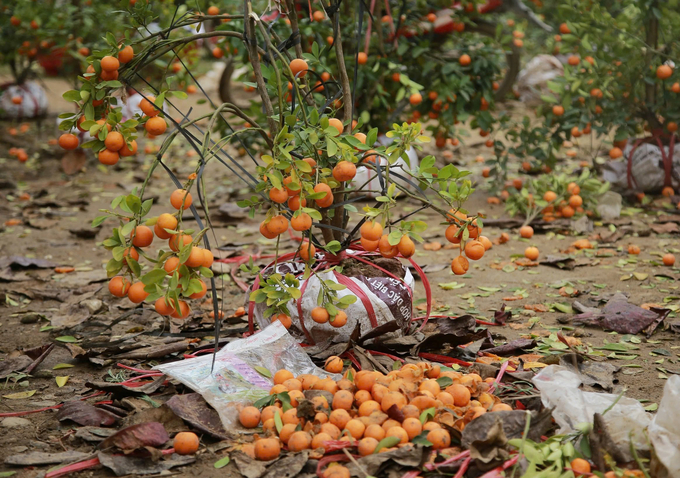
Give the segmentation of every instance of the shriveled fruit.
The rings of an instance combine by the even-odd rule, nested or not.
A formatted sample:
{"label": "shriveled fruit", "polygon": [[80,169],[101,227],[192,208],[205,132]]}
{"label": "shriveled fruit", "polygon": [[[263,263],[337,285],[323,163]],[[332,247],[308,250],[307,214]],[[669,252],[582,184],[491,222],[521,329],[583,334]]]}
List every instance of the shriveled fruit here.
{"label": "shriveled fruit", "polygon": [[253,406],[247,406],[242,409],[239,413],[239,420],[242,425],[247,428],[254,428],[258,426],[260,422],[261,414],[257,408]]}
{"label": "shriveled fruit", "polygon": [[173,445],[175,452],[181,455],[188,455],[196,453],[199,447],[199,441],[198,437],[195,433],[191,432],[180,432],[174,437],[173,441]]}
{"label": "shriveled fruit", "polygon": [[395,244],[394,246],[389,243],[389,236],[385,233],[380,239],[378,244],[378,248],[382,256],[388,258],[392,258],[397,256],[399,252],[398,248]]}
{"label": "shriveled fruit", "polygon": [[459,275],[464,275],[468,271],[469,267],[469,262],[467,258],[461,255],[453,259],[451,263],[451,269],[454,274]]}
{"label": "shriveled fruit", "polygon": [[486,250],[484,246],[481,242],[476,240],[472,240],[467,242],[465,246],[465,254],[469,260],[478,260],[482,258]]}

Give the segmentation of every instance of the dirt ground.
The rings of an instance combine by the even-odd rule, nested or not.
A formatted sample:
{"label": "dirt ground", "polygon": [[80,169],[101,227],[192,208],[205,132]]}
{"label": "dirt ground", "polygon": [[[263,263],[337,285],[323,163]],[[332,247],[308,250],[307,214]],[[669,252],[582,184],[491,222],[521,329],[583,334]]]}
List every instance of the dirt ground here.
{"label": "dirt ground", "polygon": [[[21,387],[8,379],[0,388],[0,414],[37,409],[88,394],[86,381],[101,380],[121,371],[113,365],[99,367],[84,360],[74,360],[65,343],[54,340],[62,334],[50,329],[50,318],[71,316],[65,305],[95,299],[105,304],[101,320],[117,318],[132,309],[130,301],[112,298],[106,289],[105,264],[110,256],[99,244],[111,230],[108,222],[92,237],[84,237],[92,219],[115,198],[141,184],[154,156],[141,153],[107,169],[90,156],[83,170],[71,176],[64,174],[61,163],[62,151],[46,142],[57,135],[53,115],[38,132],[34,123],[27,135],[8,136],[9,123],[0,125],[0,197],[0,257],[17,256],[47,260],[57,266],[73,266],[76,272],[57,275],[52,268],[19,270],[14,276],[0,269],[0,357],[7,360],[21,350],[55,342],[56,348]],[[486,227],[484,234],[494,240],[504,231],[512,235],[508,244],[496,245],[462,277],[452,275],[448,266],[456,251],[444,247],[434,252],[419,245],[414,259],[425,268],[432,290],[434,313],[456,315],[467,313],[489,320],[503,304],[514,313],[506,326],[491,328],[498,343],[532,335],[544,348],[552,344],[549,334],[560,330],[590,346],[592,354],[621,367],[615,392],[625,388],[627,395],[652,406],[660,400],[664,379],[671,373],[680,373],[678,360],[680,345],[674,332],[660,330],[647,340],[642,334],[633,339],[591,327],[577,327],[562,321],[572,315],[554,308],[554,304],[570,305],[575,299],[590,306],[620,290],[635,304],[678,305],[678,269],[654,265],[661,251],[680,251],[677,235],[649,233],[655,215],[638,213],[620,218],[615,227],[629,227],[631,232],[609,247],[611,254],[599,257],[595,251],[580,251],[574,255],[588,264],[566,271],[545,265],[517,269],[506,266],[529,245],[537,245],[543,257],[566,250],[577,238],[561,230],[535,235],[531,240],[519,239],[517,228]],[[222,248],[218,255],[225,256],[239,250],[246,255],[273,251],[273,243],[258,235],[259,221],[249,219],[229,207],[221,214],[219,208],[246,196],[247,192],[226,169],[214,165],[205,182],[215,231],[210,238]],[[22,416],[19,425],[0,420],[0,459],[26,451],[59,452],[67,448],[91,452],[95,447],[74,437],[74,426],[56,421],[54,410]],[[127,317],[105,332],[110,338],[134,331],[168,333],[163,320],[151,312]],[[225,273],[229,268],[217,265],[219,290],[227,316],[244,303],[244,294]],[[158,200],[150,215],[160,214],[169,208],[168,195],[174,188],[163,171],[155,171],[147,196]],[[222,454],[205,450],[198,457],[198,466],[174,469],[181,476],[216,476],[212,465]],[[169,153],[167,163],[179,177],[185,177],[195,168],[185,146],[179,145]],[[485,213],[489,219],[506,218],[502,205],[488,205],[481,183],[466,208]],[[65,82],[48,80],[52,115],[69,107],[60,97]],[[481,181],[481,166],[472,160],[476,155],[486,153],[481,148],[462,148],[461,163],[474,171],[476,181]],[[18,142],[28,149],[32,159],[23,164],[8,155],[8,148]],[[447,244],[436,219],[425,235],[427,241]],[[16,471],[19,477],[35,477],[46,468],[25,469],[0,465],[0,471]],[[607,343],[626,343],[629,351],[607,358],[613,352],[603,348]],[[580,297],[562,297],[558,290],[567,285],[580,291]],[[625,250],[630,243],[638,244],[643,253],[631,260]],[[610,224],[601,224],[583,238],[612,231]],[[113,476],[104,468],[71,476]],[[546,305],[550,312],[530,312],[525,305]],[[415,296],[420,305],[426,294],[419,280]],[[12,399],[5,396],[35,390],[31,397]],[[403,200],[401,207],[404,212],[415,209],[415,204]],[[280,245],[289,251],[295,246],[287,236]],[[58,387],[55,378],[69,376],[65,386]],[[1,226],[10,218],[22,221],[19,225]],[[149,361],[127,361],[127,365],[147,365]],[[196,100],[192,97],[179,106],[184,109]],[[201,312],[206,319],[210,306],[204,303]],[[249,157],[239,159],[252,170]],[[678,320],[673,313],[665,320],[669,323]],[[56,364],[69,364],[73,367],[55,369]],[[211,334],[198,335],[207,343]],[[139,150],[143,152],[147,142],[141,140]],[[235,330],[245,326],[237,321]]]}

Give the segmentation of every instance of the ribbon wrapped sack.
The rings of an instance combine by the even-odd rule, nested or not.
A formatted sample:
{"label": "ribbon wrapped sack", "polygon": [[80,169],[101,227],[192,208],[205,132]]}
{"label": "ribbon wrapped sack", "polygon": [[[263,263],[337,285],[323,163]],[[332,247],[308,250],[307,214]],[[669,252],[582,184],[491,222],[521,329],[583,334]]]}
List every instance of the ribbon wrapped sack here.
{"label": "ribbon wrapped sack", "polygon": [[47,95],[41,85],[34,81],[27,81],[21,84],[6,84],[0,86],[0,117],[7,119],[29,119],[43,116],[47,113],[48,105]]}
{"label": "ribbon wrapped sack", "polygon": [[[347,341],[358,324],[361,337],[374,328],[395,320],[399,330],[381,336],[382,338],[400,336],[409,329],[412,321],[413,292],[415,281],[409,269],[396,259],[386,259],[375,253],[355,250],[346,250],[336,256],[317,254],[313,267],[316,273],[305,280],[300,280],[301,297],[297,300],[290,300],[287,305],[292,322],[289,332],[300,341],[310,344],[322,343],[326,341],[339,342]],[[347,323],[340,328],[333,327],[329,322],[320,324],[311,319],[311,310],[318,306],[317,300],[322,287],[320,281],[329,281],[344,285],[345,289],[337,291],[338,299],[348,295],[355,295],[358,300],[344,309],[347,315]],[[279,264],[271,264],[261,272],[265,279],[275,272],[284,275],[290,273],[301,279],[306,265],[292,253],[280,258]],[[262,330],[270,323],[272,319],[263,317],[267,304],[249,301],[248,306],[250,330],[254,332],[254,320]],[[336,265],[341,265],[343,269],[342,273],[328,269]],[[259,277],[250,289],[257,290],[260,286]]]}
{"label": "ribbon wrapped sack", "polygon": [[614,187],[645,192],[655,192],[660,191],[665,187],[672,187],[677,191],[680,186],[680,147],[677,147],[677,138],[674,134],[667,138],[659,134],[655,134],[650,137],[629,141],[623,150],[624,155],[621,161],[610,161],[604,164],[603,179],[610,182]]}

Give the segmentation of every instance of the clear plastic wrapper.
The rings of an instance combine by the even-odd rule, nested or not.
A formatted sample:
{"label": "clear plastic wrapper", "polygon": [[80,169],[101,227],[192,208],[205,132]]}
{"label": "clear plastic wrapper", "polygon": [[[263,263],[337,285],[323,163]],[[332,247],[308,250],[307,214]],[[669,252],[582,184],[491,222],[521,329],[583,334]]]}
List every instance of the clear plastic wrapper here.
{"label": "clear plastic wrapper", "polygon": [[249,337],[231,342],[218,352],[215,358],[214,369],[211,374],[213,354],[156,366],[154,368],[177,380],[201,395],[218,412],[226,430],[233,430],[241,427],[238,421],[238,414],[241,408],[268,395],[274,381],[265,374],[274,375],[279,369],[287,369],[295,375],[308,374],[339,379],[338,375],[330,374],[315,366],[307,354],[281,323],[277,322]]}

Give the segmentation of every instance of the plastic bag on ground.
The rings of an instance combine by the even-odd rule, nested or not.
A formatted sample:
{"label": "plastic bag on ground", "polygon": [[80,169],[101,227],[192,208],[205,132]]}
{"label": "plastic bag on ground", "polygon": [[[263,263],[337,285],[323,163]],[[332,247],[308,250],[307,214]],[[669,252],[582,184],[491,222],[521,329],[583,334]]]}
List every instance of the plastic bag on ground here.
{"label": "plastic bag on ground", "polygon": [[654,447],[656,457],[665,466],[668,477],[680,477],[680,409],[678,405],[680,401],[680,376],[672,375],[667,381],[658,410],[648,429],[648,435]]}
{"label": "plastic bag on ground", "polygon": [[[603,412],[611,406],[617,399],[618,395],[605,393],[585,392],[580,389],[581,381],[579,375],[562,366],[550,365],[537,374],[532,380],[535,386],[540,390],[542,403],[547,408],[553,409],[552,414],[556,422],[561,427],[557,434],[566,434],[576,429],[578,424],[587,423],[592,423],[594,414]],[[645,434],[645,430],[650,423],[650,417],[638,400],[623,396],[603,417],[610,435],[627,459],[631,460],[632,456],[630,452],[630,438],[637,450],[649,450]]]}
{"label": "plastic bag on ground", "polygon": [[[633,153],[631,160],[631,175],[633,179],[629,188],[627,171],[628,165],[628,160],[633,147],[630,140],[625,148],[621,160],[604,163],[603,172],[603,180],[610,182],[616,188],[624,190],[632,188],[646,193],[659,191],[664,187],[665,171],[661,151],[657,144],[643,143],[638,146]],[[672,186],[677,190],[680,186],[680,145],[675,145],[672,160]],[[664,146],[664,154],[669,154],[669,146]]]}
{"label": "plastic bag on ground", "polygon": [[[401,331],[407,328],[412,316],[412,294],[415,282],[410,270],[402,265],[404,276],[402,281],[389,277],[367,277],[362,275],[348,276],[331,271],[322,271],[312,276],[306,281],[300,280],[300,288],[303,292],[300,300],[301,322],[297,301],[290,301],[287,305],[292,321],[290,333],[301,341],[320,343],[331,338],[336,343],[347,342],[358,323],[360,327],[360,336],[379,326],[391,321],[396,321],[401,330],[380,337],[384,338],[401,336]],[[344,310],[347,315],[347,322],[343,327],[337,328],[328,323],[319,324],[311,319],[311,311],[316,307],[321,285],[320,280],[330,280],[337,283],[347,283],[345,289],[337,292],[339,298],[349,295],[356,295],[360,298]],[[278,265],[276,271],[281,274],[291,273],[298,276],[304,272],[305,264],[301,262],[288,261]],[[270,322],[270,318],[265,318],[264,313],[267,308],[266,303],[254,304],[253,315],[260,328],[266,327]],[[262,272],[265,277],[274,272],[272,267]],[[366,305],[360,296],[361,292],[365,295]],[[353,251],[348,249],[347,253],[350,258]],[[323,255],[317,254],[317,259],[323,259]],[[352,287],[358,289],[356,294]]]}
{"label": "plastic bag on ground", "polygon": [[279,369],[286,369],[295,375],[312,374],[321,377],[331,377],[336,380],[342,377],[328,373],[314,365],[309,357],[281,323],[277,322],[256,334],[249,337],[231,342],[216,354],[213,373],[211,369],[213,358],[212,354],[171,363],[159,365],[154,368],[177,380],[201,395],[217,411],[226,430],[239,429],[238,414],[241,408],[268,395],[274,381],[257,371],[265,369],[273,376]]}

